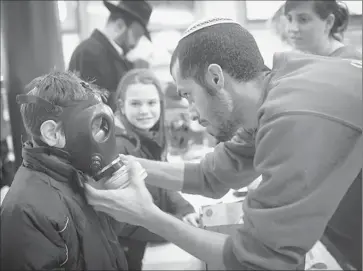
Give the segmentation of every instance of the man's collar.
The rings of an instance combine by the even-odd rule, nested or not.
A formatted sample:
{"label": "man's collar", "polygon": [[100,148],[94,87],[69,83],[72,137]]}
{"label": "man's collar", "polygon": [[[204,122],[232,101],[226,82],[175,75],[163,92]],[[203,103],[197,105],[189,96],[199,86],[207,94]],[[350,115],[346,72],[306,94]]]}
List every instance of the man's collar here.
{"label": "man's collar", "polygon": [[114,40],[110,39],[104,31],[100,29],[98,29],[106,38],[111,44],[119,54],[120,55],[124,55],[124,51],[123,50]]}

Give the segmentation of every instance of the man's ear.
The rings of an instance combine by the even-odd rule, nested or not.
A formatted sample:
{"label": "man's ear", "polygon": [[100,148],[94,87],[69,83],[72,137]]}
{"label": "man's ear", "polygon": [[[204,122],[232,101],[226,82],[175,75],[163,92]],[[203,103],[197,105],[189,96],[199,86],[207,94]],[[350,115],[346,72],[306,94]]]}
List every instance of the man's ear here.
{"label": "man's ear", "polygon": [[122,32],[122,33],[126,31],[127,27],[126,23],[125,22],[122,18],[118,18],[115,22],[115,24],[118,30],[118,32]]}
{"label": "man's ear", "polygon": [[330,33],[331,30],[334,24],[335,20],[335,16],[334,14],[330,14],[327,18],[326,21],[326,27],[325,31],[328,33]]}
{"label": "man's ear", "polygon": [[217,90],[224,88],[224,77],[222,69],[218,64],[210,64],[208,67],[206,74],[206,81],[210,87],[211,87]]}
{"label": "man's ear", "polygon": [[43,122],[40,128],[42,139],[47,145],[54,147],[63,148],[65,144],[65,139],[59,128],[59,126],[55,121],[51,120],[46,120],[48,121]]}

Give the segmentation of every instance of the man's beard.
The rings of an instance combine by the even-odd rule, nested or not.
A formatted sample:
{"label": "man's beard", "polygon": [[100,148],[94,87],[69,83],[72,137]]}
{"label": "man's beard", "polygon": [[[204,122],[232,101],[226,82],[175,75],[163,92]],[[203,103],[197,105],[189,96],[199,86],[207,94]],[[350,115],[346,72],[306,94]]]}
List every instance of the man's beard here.
{"label": "man's beard", "polygon": [[129,48],[124,40],[117,40],[115,41],[118,46],[122,49],[124,57],[125,56],[126,56],[131,49],[132,48]]}
{"label": "man's beard", "polygon": [[217,140],[218,143],[229,141],[232,137],[229,136],[229,135],[222,133],[220,134],[219,134],[213,137]]}
{"label": "man's beard", "polygon": [[124,56],[128,55],[127,54],[132,48],[131,49],[128,45],[127,39],[126,41],[127,37],[127,35],[123,34],[114,39],[115,43],[122,49],[123,53]]}
{"label": "man's beard", "polygon": [[235,133],[237,129],[235,129],[233,123],[229,121],[227,121],[227,123],[221,126],[216,134],[208,133],[211,135],[219,142],[217,143],[224,142],[231,140]]}

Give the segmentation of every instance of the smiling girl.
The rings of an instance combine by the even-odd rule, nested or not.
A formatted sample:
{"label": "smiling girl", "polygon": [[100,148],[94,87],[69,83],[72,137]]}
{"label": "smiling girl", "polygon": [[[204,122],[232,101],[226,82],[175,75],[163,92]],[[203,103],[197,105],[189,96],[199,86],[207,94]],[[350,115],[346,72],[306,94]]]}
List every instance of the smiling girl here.
{"label": "smiling girl", "polygon": [[[147,69],[135,69],[130,71],[123,77],[118,86],[116,95],[118,108],[115,119],[116,129],[116,137],[119,153],[158,161],[165,160],[166,154],[166,132],[164,124],[165,115],[164,108],[164,96],[159,81],[151,71]],[[141,270],[143,256],[147,242],[158,242],[163,241],[160,237],[156,236],[143,228],[129,225],[122,230],[120,239],[121,243],[126,249],[126,254],[129,266],[129,270]],[[198,226],[198,216],[191,204],[184,199],[178,192],[171,191],[147,185],[155,203],[160,209],[175,216],[192,225]]]}

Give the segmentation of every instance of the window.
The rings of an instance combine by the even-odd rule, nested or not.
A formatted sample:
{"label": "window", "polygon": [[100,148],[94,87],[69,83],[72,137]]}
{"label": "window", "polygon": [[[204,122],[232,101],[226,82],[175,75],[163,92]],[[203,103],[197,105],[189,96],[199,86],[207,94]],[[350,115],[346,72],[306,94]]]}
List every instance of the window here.
{"label": "window", "polygon": [[148,27],[151,32],[152,39],[155,50],[154,51],[154,60],[152,63],[154,71],[160,80],[165,83],[172,80],[169,70],[169,66],[171,55],[175,48],[182,34],[189,25],[196,19],[194,12],[195,5],[194,1],[149,1],[154,7]]}
{"label": "window", "polygon": [[[4,42],[1,42],[0,46],[1,54],[0,52],[1,58],[1,63],[0,74],[1,78],[0,81],[2,82],[3,80],[4,72],[6,68],[6,60],[5,53]],[[2,28],[0,33],[1,39],[1,41],[4,41],[3,37],[3,33]]]}
{"label": "window", "polygon": [[[267,20],[271,18],[275,13],[285,2],[286,1],[245,1],[246,3],[246,14],[247,20],[253,21],[256,20]],[[348,8],[351,15],[361,15],[362,13],[362,1],[341,1],[346,4]]]}
{"label": "window", "polygon": [[61,26],[61,31],[68,32],[77,31],[78,27],[77,14],[78,9],[78,5],[77,1],[57,1],[59,14],[59,18]]}
{"label": "window", "polygon": [[75,48],[80,42],[79,23],[79,1],[57,1],[61,31],[62,45],[63,49],[63,53],[65,68],[67,69],[72,54]]}
{"label": "window", "polygon": [[164,30],[169,29],[186,29],[194,20],[194,16],[193,11],[185,8],[180,8],[173,6],[161,6],[154,8],[153,12],[150,18],[149,27],[150,31]]}
{"label": "window", "polygon": [[77,33],[71,34],[73,33],[64,33],[62,36],[63,55],[64,59],[65,67],[67,69],[73,52],[78,44],[80,43],[80,38],[78,34]]}
{"label": "window", "polygon": [[83,12],[84,17],[82,17],[82,23],[84,26],[84,33],[82,33],[82,37],[87,37],[91,35],[92,31],[97,28],[101,29],[105,26],[109,13],[108,9],[104,6],[103,1],[83,1],[83,5],[84,13]]}
{"label": "window", "polygon": [[362,1],[341,1],[344,2],[347,6],[351,15],[362,15]]}
{"label": "window", "polygon": [[179,8],[193,10],[195,6],[195,1],[190,1],[192,0],[186,1],[181,1],[167,0],[161,1],[155,0],[157,1],[149,1],[149,2],[153,7],[166,6],[172,7],[176,8],[177,6]]}
{"label": "window", "polygon": [[286,1],[245,1],[246,3],[246,14],[247,20],[267,20],[271,18],[275,13],[285,2]]}

